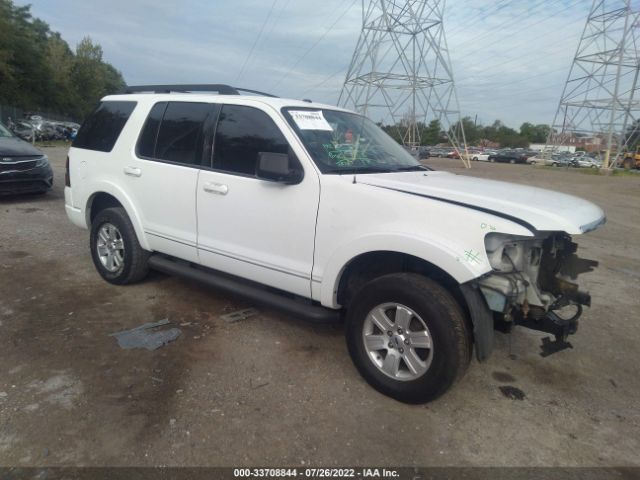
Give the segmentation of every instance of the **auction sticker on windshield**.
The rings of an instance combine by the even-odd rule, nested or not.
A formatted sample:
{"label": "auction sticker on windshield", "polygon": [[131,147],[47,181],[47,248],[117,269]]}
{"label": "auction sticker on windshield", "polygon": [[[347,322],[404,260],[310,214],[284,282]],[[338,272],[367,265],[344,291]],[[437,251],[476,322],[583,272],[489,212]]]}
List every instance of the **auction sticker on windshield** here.
{"label": "auction sticker on windshield", "polygon": [[322,111],[298,111],[290,110],[289,112],[298,127],[302,130],[312,130],[333,131],[333,129],[324,117]]}

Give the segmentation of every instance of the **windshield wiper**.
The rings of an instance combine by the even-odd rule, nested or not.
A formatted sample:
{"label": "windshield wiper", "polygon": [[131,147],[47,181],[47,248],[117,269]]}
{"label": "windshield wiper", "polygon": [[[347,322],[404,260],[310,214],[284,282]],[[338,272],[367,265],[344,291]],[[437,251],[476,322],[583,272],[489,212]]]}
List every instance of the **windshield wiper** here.
{"label": "windshield wiper", "polygon": [[387,167],[361,166],[362,167],[340,168],[330,169],[325,171],[325,173],[351,174],[374,173],[388,173],[396,171],[395,169],[391,169]]}
{"label": "windshield wiper", "polygon": [[394,171],[415,171],[432,170],[422,165],[411,165],[413,166],[401,167],[398,168]]}

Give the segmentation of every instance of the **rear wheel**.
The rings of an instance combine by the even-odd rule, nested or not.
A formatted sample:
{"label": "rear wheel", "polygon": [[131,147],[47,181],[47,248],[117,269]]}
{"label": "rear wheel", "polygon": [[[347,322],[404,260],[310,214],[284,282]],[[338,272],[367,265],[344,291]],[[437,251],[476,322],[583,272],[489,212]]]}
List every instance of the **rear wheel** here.
{"label": "rear wheel", "polygon": [[382,393],[405,403],[425,403],[438,397],[448,390],[465,372],[470,360],[470,338],[463,313],[451,294],[436,282],[417,274],[400,273],[383,276],[368,283],[358,292],[348,306],[346,324],[346,335],[348,348],[353,361],[361,374],[369,384]]}
{"label": "rear wheel", "polygon": [[141,248],[131,221],[122,207],[104,209],[98,213],[91,225],[90,246],[93,262],[101,277],[112,284],[122,285],[136,282],[144,278],[148,272],[148,261],[149,253]]}

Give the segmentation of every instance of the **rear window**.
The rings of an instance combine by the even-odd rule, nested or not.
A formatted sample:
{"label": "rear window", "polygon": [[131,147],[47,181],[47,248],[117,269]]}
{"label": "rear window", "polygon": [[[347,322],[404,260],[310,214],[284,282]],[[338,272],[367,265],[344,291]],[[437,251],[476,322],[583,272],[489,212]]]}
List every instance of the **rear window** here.
{"label": "rear window", "polygon": [[72,145],[73,147],[104,152],[110,152],[113,148],[120,134],[136,105],[136,102],[128,101],[109,101],[100,103],[98,107],[85,121],[79,131]]}

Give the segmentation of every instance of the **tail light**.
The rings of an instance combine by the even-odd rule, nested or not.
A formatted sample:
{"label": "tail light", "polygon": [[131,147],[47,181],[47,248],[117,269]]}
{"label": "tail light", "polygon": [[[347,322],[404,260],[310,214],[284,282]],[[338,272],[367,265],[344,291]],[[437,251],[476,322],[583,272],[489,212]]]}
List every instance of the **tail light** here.
{"label": "tail light", "polygon": [[65,172],[65,186],[69,187],[71,186],[70,181],[69,160],[69,156],[66,157]]}

